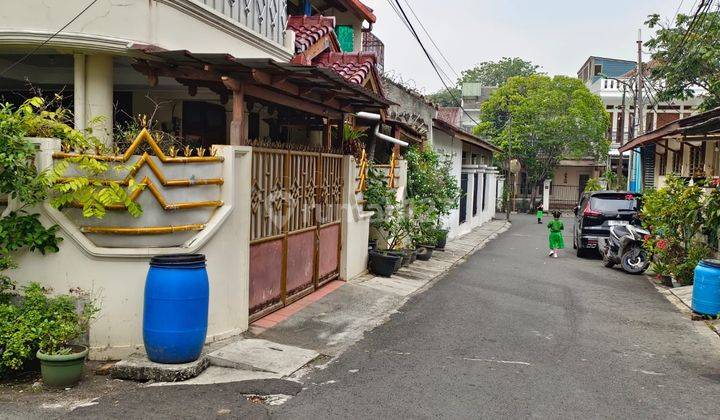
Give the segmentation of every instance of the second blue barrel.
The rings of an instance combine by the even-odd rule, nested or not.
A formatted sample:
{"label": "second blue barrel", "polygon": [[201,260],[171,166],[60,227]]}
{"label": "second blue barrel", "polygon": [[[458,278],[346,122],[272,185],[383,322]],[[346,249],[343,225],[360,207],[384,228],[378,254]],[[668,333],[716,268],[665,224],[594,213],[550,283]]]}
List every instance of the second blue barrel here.
{"label": "second blue barrel", "polygon": [[158,363],[175,364],[191,362],[199,358],[206,338],[208,321],[209,287],[205,256],[201,254],[160,255],[152,258],[146,280],[145,289],[143,321],[143,335],[146,352],[150,360]]}
{"label": "second blue barrel", "polygon": [[692,297],[692,310],[701,314],[714,316],[720,314],[720,260],[707,259],[702,261],[695,267]]}

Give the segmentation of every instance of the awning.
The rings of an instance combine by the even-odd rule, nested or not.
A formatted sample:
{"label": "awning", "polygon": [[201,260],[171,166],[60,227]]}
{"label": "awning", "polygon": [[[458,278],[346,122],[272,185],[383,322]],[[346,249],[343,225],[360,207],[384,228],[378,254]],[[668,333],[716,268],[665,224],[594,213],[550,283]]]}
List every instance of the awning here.
{"label": "awning", "polygon": [[298,107],[302,107],[302,103],[310,103],[319,106],[306,109],[312,113],[323,114],[329,110],[342,113],[353,113],[364,110],[376,111],[387,108],[391,102],[361,86],[348,81],[330,69],[280,62],[270,59],[247,59],[237,58],[227,54],[200,54],[182,50],[175,51],[145,51],[149,59],[137,59],[133,67],[147,76],[151,82],[159,76],[172,77],[181,83],[190,87],[205,87],[220,93],[229,91],[222,79],[229,78],[246,86],[245,95],[271,101],[279,95],[291,98],[298,102]]}
{"label": "awning", "polygon": [[681,141],[699,141],[720,140],[720,107],[709,111],[674,121],[657,129],[636,137],[618,149],[622,152],[628,151],[647,144],[665,140],[673,139]]}
{"label": "awning", "polygon": [[445,132],[450,135],[459,139],[464,142],[478,146],[494,153],[500,153],[501,149],[489,142],[479,137],[467,132],[462,129],[451,124],[441,119],[435,118],[433,120],[433,127]]}
{"label": "awning", "polygon": [[396,119],[387,118],[385,121],[386,124],[394,128],[396,132],[395,136],[403,137],[412,142],[419,144],[423,142],[423,137],[414,127],[407,123]]}

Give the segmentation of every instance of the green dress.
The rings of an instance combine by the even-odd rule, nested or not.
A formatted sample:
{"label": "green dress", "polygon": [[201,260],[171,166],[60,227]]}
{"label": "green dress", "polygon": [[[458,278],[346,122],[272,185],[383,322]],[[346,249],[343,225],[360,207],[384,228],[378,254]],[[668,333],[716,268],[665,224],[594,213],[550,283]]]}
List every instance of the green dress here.
{"label": "green dress", "polygon": [[558,249],[564,249],[564,242],[563,238],[562,233],[564,226],[561,220],[555,219],[546,224],[550,231],[549,240],[549,246],[551,250]]}
{"label": "green dress", "polygon": [[537,215],[537,219],[542,219],[544,215],[544,214],[543,210],[537,210],[536,217]]}

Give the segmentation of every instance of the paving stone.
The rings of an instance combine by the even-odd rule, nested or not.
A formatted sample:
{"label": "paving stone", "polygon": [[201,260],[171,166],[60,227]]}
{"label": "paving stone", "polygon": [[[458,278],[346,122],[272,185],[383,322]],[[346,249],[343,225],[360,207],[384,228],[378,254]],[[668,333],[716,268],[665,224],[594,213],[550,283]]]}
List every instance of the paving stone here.
{"label": "paving stone", "polygon": [[222,367],[275,373],[287,377],[320,355],[316,351],[280,344],[261,339],[241,339],[208,354],[208,359],[212,365]]}
{"label": "paving stone", "polygon": [[114,364],[110,369],[110,374],[112,378],[140,381],[172,382],[188,380],[197,376],[208,367],[209,361],[204,354],[197,360],[191,363],[177,364],[161,364],[150,361],[144,353],[136,353],[123,360]]}
{"label": "paving stone", "polygon": [[150,386],[190,385],[206,385],[224,383],[229,383],[260,380],[275,379],[281,378],[281,375],[275,373],[256,371],[252,371],[214,366],[210,366],[197,377],[185,381],[177,382],[161,382],[150,384]]}

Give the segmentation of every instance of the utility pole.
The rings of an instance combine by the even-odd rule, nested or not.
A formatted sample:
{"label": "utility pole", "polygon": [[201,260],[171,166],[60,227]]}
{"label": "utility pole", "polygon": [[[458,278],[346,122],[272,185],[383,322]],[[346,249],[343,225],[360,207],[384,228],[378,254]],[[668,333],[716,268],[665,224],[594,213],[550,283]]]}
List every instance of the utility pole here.
{"label": "utility pole", "polygon": [[509,187],[508,194],[508,199],[505,205],[506,209],[506,221],[509,222],[511,221],[511,203],[514,204],[514,182],[512,178],[511,157],[512,145],[512,141],[510,137],[508,140],[507,173],[508,175],[508,181],[507,186]]}
{"label": "utility pole", "polygon": [[[637,51],[637,67],[636,96],[635,105],[637,129],[635,133],[635,137],[642,135],[644,131],[644,102],[643,97],[644,93],[643,90],[644,86],[642,54],[642,36],[641,29],[638,30]],[[632,150],[631,155],[630,168],[632,168],[633,172],[637,172],[635,158],[635,152]],[[640,184],[643,179],[635,179],[636,183]],[[632,175],[630,172],[628,178],[630,181]]]}
{"label": "utility pole", "polygon": [[[617,133],[617,141],[620,147],[622,147],[624,143],[624,129],[625,123],[626,103],[626,99],[627,85],[623,83],[623,91],[621,107],[621,112],[618,124]],[[623,153],[619,153],[619,161],[617,167],[617,179],[618,185],[623,176],[623,166],[624,162]]]}

